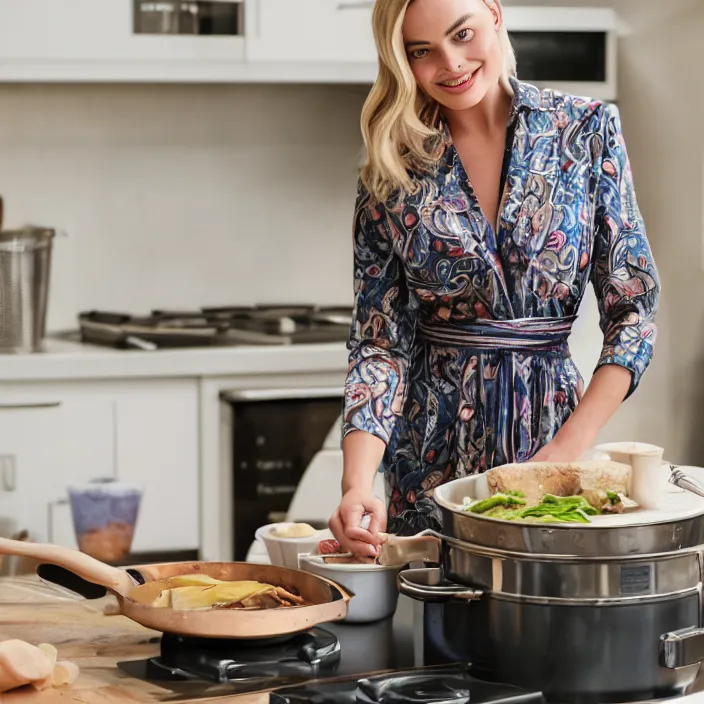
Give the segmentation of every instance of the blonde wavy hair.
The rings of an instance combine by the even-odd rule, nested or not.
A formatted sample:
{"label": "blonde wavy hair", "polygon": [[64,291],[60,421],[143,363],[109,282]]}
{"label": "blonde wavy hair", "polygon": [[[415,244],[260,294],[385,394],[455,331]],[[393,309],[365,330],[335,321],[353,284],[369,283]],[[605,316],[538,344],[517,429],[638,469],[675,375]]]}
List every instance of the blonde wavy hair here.
{"label": "blonde wavy hair", "polygon": [[[367,153],[360,169],[360,181],[375,201],[386,202],[394,193],[398,198],[415,191],[414,181],[409,172],[430,172],[435,167],[442,152],[443,141],[439,125],[439,105],[419,90],[409,64],[402,36],[402,26],[407,8],[413,0],[375,0],[372,21],[379,62],[378,76],[364,104],[361,115],[361,129]],[[508,76],[515,76],[517,68],[515,54],[504,22],[503,23],[498,35],[505,61],[499,83],[512,95],[513,91]],[[500,0],[482,0],[489,7],[500,4]]]}

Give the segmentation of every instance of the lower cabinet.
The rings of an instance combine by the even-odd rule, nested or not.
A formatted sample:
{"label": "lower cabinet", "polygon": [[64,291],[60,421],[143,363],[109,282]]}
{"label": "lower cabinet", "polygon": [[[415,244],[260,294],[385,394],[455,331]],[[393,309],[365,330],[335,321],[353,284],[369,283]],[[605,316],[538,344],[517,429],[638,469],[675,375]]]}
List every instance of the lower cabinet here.
{"label": "lower cabinet", "polygon": [[195,379],[2,384],[0,388],[0,535],[8,537],[27,530],[32,540],[77,547],[67,489],[97,479],[111,478],[141,488],[143,493],[132,545],[132,553],[198,550],[199,544],[199,444],[198,383]]}

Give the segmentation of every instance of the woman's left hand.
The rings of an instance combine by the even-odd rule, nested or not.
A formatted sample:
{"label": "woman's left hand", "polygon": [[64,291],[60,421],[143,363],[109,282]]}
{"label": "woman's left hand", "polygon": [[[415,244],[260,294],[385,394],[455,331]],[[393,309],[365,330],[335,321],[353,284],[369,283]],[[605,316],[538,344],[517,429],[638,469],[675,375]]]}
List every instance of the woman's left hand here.
{"label": "woman's left hand", "polygon": [[552,440],[539,450],[529,461],[572,462],[579,460],[590,447],[607,421],[613,414],[623,400],[630,386],[631,372],[614,364],[601,366],[595,373],[584,396]]}
{"label": "woman's left hand", "polygon": [[563,442],[556,437],[540,449],[529,461],[532,462],[573,462],[579,460],[582,455],[584,450],[573,443]]}

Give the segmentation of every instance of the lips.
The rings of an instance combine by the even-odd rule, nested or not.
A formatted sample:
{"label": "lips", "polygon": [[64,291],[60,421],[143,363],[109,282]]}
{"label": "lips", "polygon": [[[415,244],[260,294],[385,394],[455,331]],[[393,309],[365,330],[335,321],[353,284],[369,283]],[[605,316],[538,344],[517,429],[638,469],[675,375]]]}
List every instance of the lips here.
{"label": "lips", "polygon": [[444,81],[438,84],[447,87],[457,87],[467,83],[472,79],[473,73],[469,72],[471,73],[466,73],[456,78],[451,79]]}
{"label": "lips", "polygon": [[436,84],[438,88],[447,93],[458,95],[466,92],[472,89],[476,82],[477,77],[481,70],[481,67],[473,71],[456,75]]}

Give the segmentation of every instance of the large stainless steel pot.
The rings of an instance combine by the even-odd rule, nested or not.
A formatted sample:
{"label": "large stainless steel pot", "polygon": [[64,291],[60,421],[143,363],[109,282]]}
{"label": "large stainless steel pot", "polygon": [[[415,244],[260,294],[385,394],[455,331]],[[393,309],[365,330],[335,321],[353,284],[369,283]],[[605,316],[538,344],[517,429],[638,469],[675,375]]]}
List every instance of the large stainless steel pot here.
{"label": "large stainless steel pot", "polygon": [[[704,501],[690,494],[681,524],[670,515],[661,522],[606,521],[603,526],[556,526],[519,524],[492,520],[465,513],[459,507],[464,496],[477,496],[477,476],[454,481],[436,490],[435,499],[446,515],[442,534],[425,531],[439,542],[439,567],[401,572],[398,578],[399,591],[424,603],[425,662],[468,661],[479,676],[542,691],[549,701],[632,701],[682,694],[696,679],[704,654],[704,634],[702,614],[703,558],[701,534],[704,514]],[[661,550],[648,552],[655,545]]]}
{"label": "large stainless steel pot", "polygon": [[0,354],[37,352],[45,335],[52,252],[52,243],[55,233],[54,229],[31,227],[14,230],[0,230]]}

